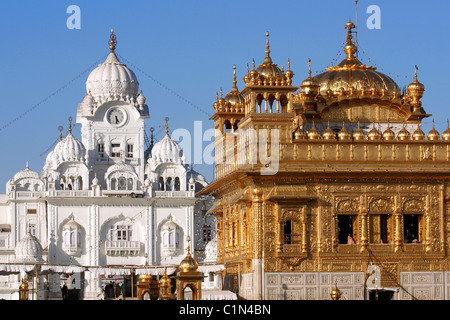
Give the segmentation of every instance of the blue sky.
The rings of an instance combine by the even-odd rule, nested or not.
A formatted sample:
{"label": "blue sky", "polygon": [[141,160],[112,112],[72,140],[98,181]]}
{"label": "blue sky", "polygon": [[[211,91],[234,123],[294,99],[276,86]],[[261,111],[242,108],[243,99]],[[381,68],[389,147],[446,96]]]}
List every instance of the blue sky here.
{"label": "blue sky", "polygon": [[[85,94],[85,84],[90,68],[108,53],[109,29],[114,28],[118,42],[116,52],[136,74],[150,109],[151,118],[146,120],[147,128],[154,126],[157,132],[168,115],[171,129],[183,128],[193,132],[194,121],[202,121],[203,130],[213,127],[213,122],[207,119],[212,115],[216,92],[222,87],[225,95],[231,88],[233,64],[237,66],[238,86],[241,90],[246,66],[254,58],[257,64],[262,63],[265,53],[265,31],[270,31],[271,56],[275,63],[286,66],[289,57],[294,74],[294,85],[298,86],[307,76],[307,60],[311,57],[313,75],[343,59],[341,49],[345,35],[344,25],[350,19],[355,20],[355,0],[277,1],[257,0],[223,1],[208,0],[124,1],[113,0],[79,1],[48,0],[34,1],[17,0],[2,3],[0,14],[1,68],[0,87],[2,92],[0,127],[0,143],[3,151],[0,155],[0,192],[4,192],[6,182],[29,161],[30,168],[40,173],[47,154],[59,136],[58,126],[62,124],[67,131],[69,115],[75,118],[77,106]],[[418,1],[360,0],[358,6],[358,39],[360,47],[360,60],[391,76],[402,87],[413,81],[414,65],[419,65],[419,79],[426,87],[423,105],[427,112],[433,114],[437,130],[442,132],[450,115],[446,99],[449,68],[450,36],[450,2],[440,0]],[[371,30],[366,27],[366,8],[371,5],[378,5],[381,10],[381,30]],[[70,5],[78,5],[81,11],[81,30],[69,30],[65,23],[70,15],[66,11]],[[211,182],[213,176],[213,167],[197,164],[196,168]],[[426,132],[430,129],[432,117],[424,120],[423,128]],[[74,128],[75,135],[80,136],[79,126]]]}

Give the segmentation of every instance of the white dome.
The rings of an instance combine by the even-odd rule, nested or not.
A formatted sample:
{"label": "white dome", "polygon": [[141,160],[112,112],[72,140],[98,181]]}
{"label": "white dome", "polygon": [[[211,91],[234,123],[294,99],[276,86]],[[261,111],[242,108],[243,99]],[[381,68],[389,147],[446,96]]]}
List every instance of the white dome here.
{"label": "white dome", "polygon": [[122,95],[125,97],[136,97],[138,92],[139,84],[136,76],[133,71],[129,69],[126,65],[120,62],[114,52],[111,52],[108,56],[104,63],[101,64],[91,72],[86,82],[86,87],[87,93],[90,93],[94,97],[116,95]]}
{"label": "white dome", "polygon": [[69,132],[67,136],[61,141],[57,144],[53,151],[48,154],[45,165],[44,164],[44,169],[52,169],[56,170],[57,167],[60,163],[69,161],[76,162],[84,162],[85,158],[86,152],[84,145]]}
{"label": "white dome", "polygon": [[24,238],[17,244],[15,250],[16,262],[38,262],[42,261],[42,255],[43,249],[37,238],[32,235],[29,231]]}
{"label": "white dome", "polygon": [[39,173],[36,173],[38,172],[31,170],[28,166],[28,162],[26,168],[18,172],[14,175],[13,180],[15,182],[21,179],[28,178],[36,179],[40,179]]}
{"label": "white dome", "polygon": [[153,147],[151,153],[151,157],[148,161],[154,161],[157,163],[175,163],[184,164],[185,159],[181,148],[178,143],[171,139],[167,132],[163,139],[157,142]]}

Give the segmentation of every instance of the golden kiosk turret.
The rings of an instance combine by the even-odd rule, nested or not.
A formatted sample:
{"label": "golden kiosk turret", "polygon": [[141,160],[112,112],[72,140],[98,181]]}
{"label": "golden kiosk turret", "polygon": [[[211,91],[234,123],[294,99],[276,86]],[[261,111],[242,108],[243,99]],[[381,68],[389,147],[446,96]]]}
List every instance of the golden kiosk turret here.
{"label": "golden kiosk turret", "polygon": [[184,290],[189,287],[192,291],[192,300],[201,300],[202,294],[201,289],[202,280],[204,277],[201,272],[198,272],[198,265],[195,259],[191,256],[190,249],[190,238],[188,235],[187,239],[188,243],[187,249],[187,253],[186,257],[182,260],[179,266],[179,270],[178,276],[175,277],[176,281],[177,300],[184,300]]}

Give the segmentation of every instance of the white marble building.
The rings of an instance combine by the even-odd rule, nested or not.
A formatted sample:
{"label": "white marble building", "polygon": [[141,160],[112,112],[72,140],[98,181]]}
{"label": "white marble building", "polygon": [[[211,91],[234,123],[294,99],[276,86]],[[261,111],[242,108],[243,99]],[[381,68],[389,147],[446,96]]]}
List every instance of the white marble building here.
{"label": "white marble building", "polygon": [[[146,149],[144,119],[149,118],[149,111],[135,74],[119,61],[115,53],[115,36],[111,32],[110,53],[106,60],[90,73],[86,83],[86,94],[77,109],[76,123],[81,125],[81,142],[73,135],[70,123],[69,131],[48,155],[40,174],[27,166],[6,183],[6,194],[0,196],[0,299],[18,299],[18,289],[23,277],[28,277],[30,288],[38,287],[38,299],[61,299],[61,279],[69,275],[69,287],[80,289],[80,299],[95,299],[102,284],[102,275],[123,276],[133,266],[175,266],[185,257],[188,236],[191,240],[190,247],[199,263],[215,263],[216,250],[213,241],[206,247],[216,234],[214,217],[204,216],[213,199],[195,197],[195,193],[207,184],[203,176],[186,165],[182,149],[170,136],[166,121],[166,134],[162,139]],[[218,280],[210,276],[208,285],[215,287]],[[37,278],[35,264],[53,267],[37,268]]]}

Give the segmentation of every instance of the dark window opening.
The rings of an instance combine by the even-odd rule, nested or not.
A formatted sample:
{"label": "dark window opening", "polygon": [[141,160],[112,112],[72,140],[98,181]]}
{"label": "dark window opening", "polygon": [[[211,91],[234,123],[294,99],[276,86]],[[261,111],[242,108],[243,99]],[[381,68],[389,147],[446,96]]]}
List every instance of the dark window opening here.
{"label": "dark window opening", "polygon": [[292,244],[292,225],[291,220],[287,220],[289,221],[284,222],[284,244]]}
{"label": "dark window opening", "polygon": [[419,227],[420,219],[419,215],[413,215],[407,214],[409,215],[404,215],[404,239],[405,243],[418,243],[422,240],[420,238]]}
{"label": "dark window opening", "polygon": [[338,242],[341,244],[356,244],[355,237],[356,228],[354,228],[354,224],[356,220],[356,217],[351,215],[338,215]]}

